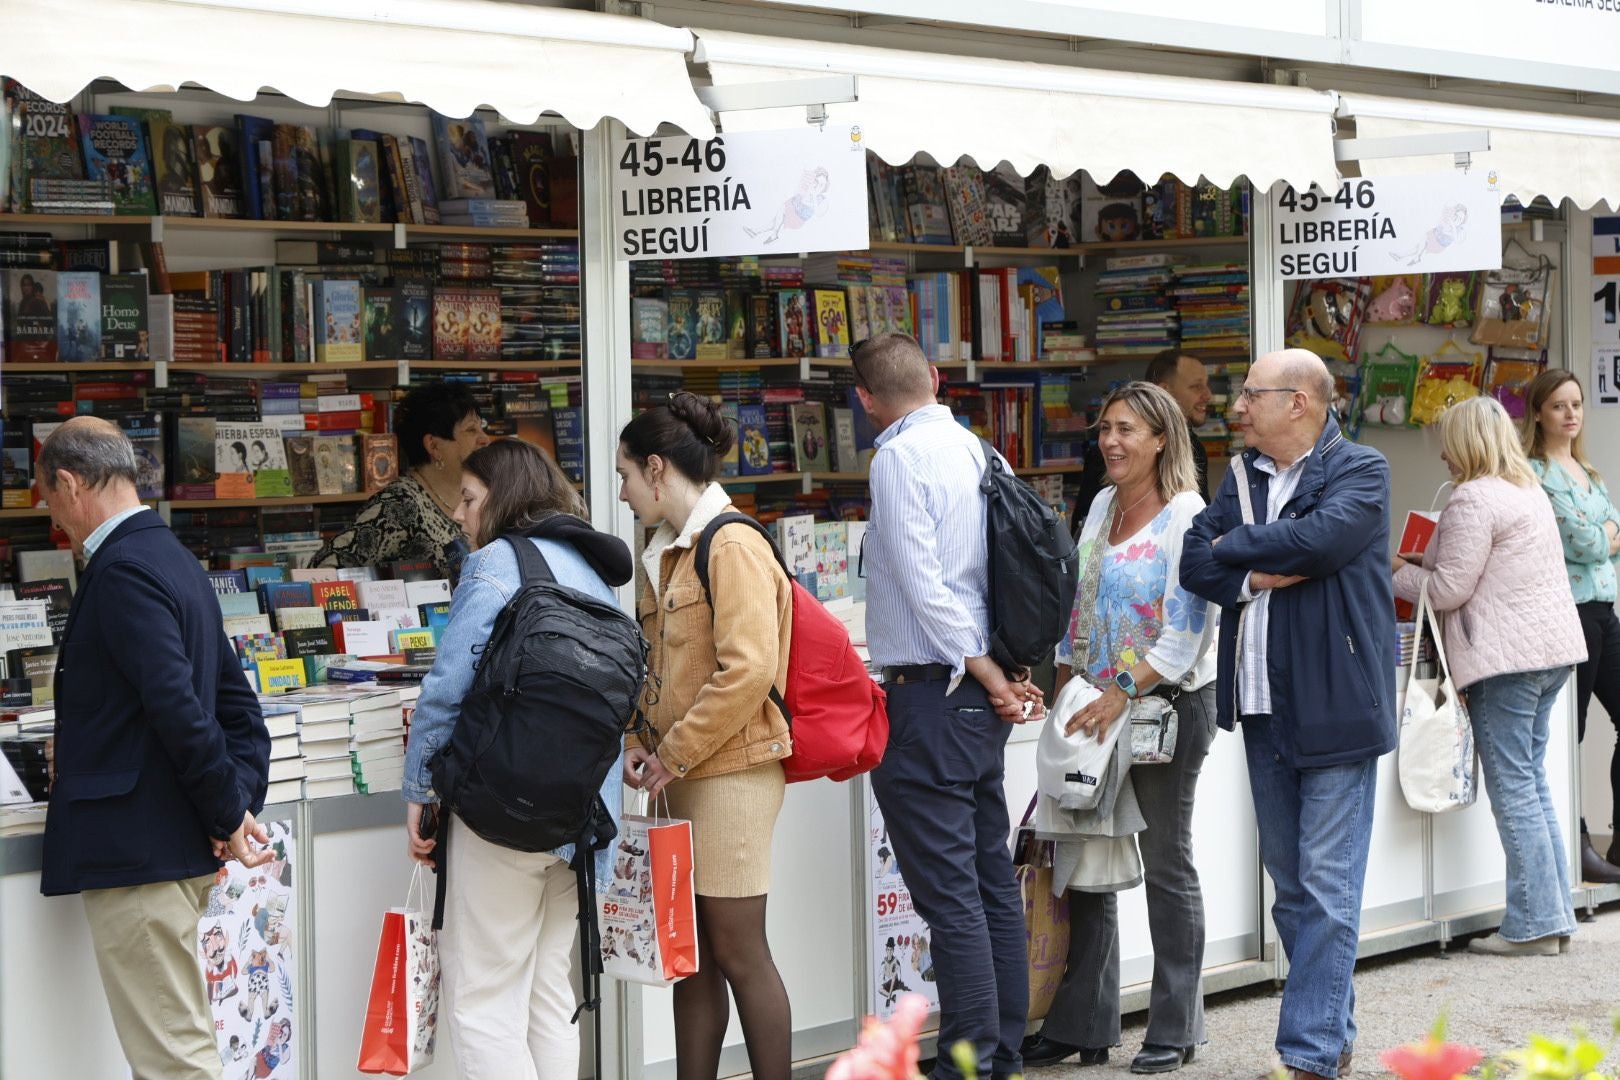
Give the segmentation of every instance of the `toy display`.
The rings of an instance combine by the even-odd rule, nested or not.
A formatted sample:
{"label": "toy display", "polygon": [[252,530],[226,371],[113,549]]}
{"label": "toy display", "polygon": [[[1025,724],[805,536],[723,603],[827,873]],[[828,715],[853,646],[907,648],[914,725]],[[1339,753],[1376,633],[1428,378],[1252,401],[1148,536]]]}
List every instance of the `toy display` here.
{"label": "toy display", "polygon": [[1467,352],[1449,340],[1431,355],[1420,373],[1412,401],[1411,422],[1419,427],[1434,423],[1448,408],[1461,401],[1479,396],[1484,364],[1483,354]]}
{"label": "toy display", "polygon": [[1432,275],[1430,279],[1424,320],[1431,325],[1446,327],[1461,327],[1472,323],[1474,316],[1473,300],[1478,273],[1473,271],[1451,271]]}
{"label": "toy display", "polygon": [[1369,301],[1370,287],[1368,279],[1350,278],[1301,280],[1297,285],[1289,319],[1286,343],[1290,346],[1308,349],[1326,360],[1350,361],[1357,355],[1356,346]]}
{"label": "toy display", "polygon": [[1469,340],[1477,344],[1533,350],[1541,346],[1546,325],[1546,307],[1553,269],[1549,261],[1543,257],[1535,266],[1506,267],[1485,272],[1480,283],[1476,317]]}
{"label": "toy display", "polygon": [[[1522,419],[1525,413],[1525,392],[1530,382],[1545,368],[1545,353],[1536,359],[1513,359],[1505,357],[1493,349],[1485,382],[1485,392],[1497,400],[1514,420]],[[1508,350],[1517,356],[1516,350]],[[1528,357],[1535,353],[1526,353]]]}
{"label": "toy display", "polygon": [[1359,410],[1359,419],[1362,424],[1386,427],[1404,427],[1408,423],[1419,360],[1416,356],[1403,351],[1390,341],[1364,362]]}
{"label": "toy display", "polygon": [[1366,321],[1369,325],[1408,325],[1417,322],[1419,301],[1424,294],[1423,276],[1416,274],[1403,274],[1373,278],[1371,282],[1371,300],[1368,306]]}

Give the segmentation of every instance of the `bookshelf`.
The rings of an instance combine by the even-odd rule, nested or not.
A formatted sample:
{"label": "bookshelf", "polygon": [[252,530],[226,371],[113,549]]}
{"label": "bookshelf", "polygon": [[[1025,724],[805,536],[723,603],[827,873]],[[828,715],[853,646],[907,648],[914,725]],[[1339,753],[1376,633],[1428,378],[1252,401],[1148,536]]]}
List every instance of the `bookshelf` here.
{"label": "bookshelf", "polygon": [[287,236],[370,235],[393,235],[398,242],[392,246],[402,248],[414,240],[465,239],[470,240],[579,239],[579,230],[541,227],[501,228],[453,225],[422,225],[406,223],[373,223],[330,221],[301,221],[192,217],[101,214],[34,214],[0,213],[0,230],[12,228],[45,229],[62,226],[87,226],[144,232],[149,240],[167,240],[169,232],[195,234],[265,234]]}
{"label": "bookshelf", "polygon": [[1174,249],[1221,248],[1248,247],[1250,237],[1242,235],[1103,242],[1084,242],[1060,248],[1044,247],[976,246],[872,241],[867,250],[876,253],[899,254],[937,254],[967,256],[993,256],[1059,258],[1081,256],[1090,253],[1105,253],[1120,254]]}

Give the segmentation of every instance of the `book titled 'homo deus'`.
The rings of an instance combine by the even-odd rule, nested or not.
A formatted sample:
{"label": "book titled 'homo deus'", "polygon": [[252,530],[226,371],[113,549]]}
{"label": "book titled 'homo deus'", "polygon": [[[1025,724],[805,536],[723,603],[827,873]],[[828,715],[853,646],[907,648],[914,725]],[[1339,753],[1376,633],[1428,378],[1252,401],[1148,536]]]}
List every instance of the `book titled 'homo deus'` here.
{"label": "book titled 'homo deus'", "polygon": [[117,274],[103,276],[101,280],[101,338],[102,358],[109,360],[145,360],[149,358],[148,304],[147,279],[145,274]]}

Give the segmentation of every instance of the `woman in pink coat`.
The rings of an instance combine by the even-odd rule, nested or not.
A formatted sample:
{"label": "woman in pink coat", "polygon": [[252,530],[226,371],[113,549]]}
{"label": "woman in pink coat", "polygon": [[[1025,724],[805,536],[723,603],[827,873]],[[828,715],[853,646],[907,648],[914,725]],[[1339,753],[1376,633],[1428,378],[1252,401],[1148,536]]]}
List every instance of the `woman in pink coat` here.
{"label": "woman in pink coat", "polygon": [[1457,484],[1425,555],[1394,557],[1395,594],[1414,603],[1426,584],[1430,606],[1439,613],[1453,683],[1463,691],[1507,864],[1506,909],[1499,933],[1469,942],[1471,951],[1502,955],[1556,955],[1575,927],[1565,847],[1546,778],[1544,762],[1553,701],[1587,651],[1563,562],[1563,552],[1552,508],[1528,463],[1507,412],[1492,398],[1478,397],[1450,407],[1439,420],[1443,458]]}

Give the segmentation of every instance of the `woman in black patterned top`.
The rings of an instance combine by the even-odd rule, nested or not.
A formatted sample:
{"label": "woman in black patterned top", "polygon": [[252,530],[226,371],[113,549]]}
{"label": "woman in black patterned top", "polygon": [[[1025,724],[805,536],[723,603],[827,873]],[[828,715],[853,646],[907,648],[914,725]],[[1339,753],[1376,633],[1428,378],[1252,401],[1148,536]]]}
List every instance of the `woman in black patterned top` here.
{"label": "woman in black patterned top", "polygon": [[405,472],[363,505],[352,528],[333,537],[313,555],[311,567],[377,566],[396,561],[431,561],[441,575],[450,576],[444,549],[462,534],[453,517],[460,494],[462,462],[474,450],[488,444],[476,400],[465,386],[442,382],[415,387],[396,407],[394,427]]}

